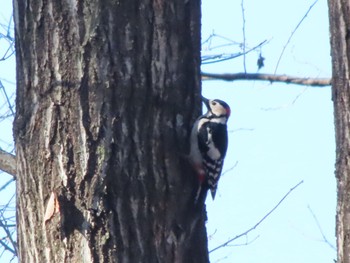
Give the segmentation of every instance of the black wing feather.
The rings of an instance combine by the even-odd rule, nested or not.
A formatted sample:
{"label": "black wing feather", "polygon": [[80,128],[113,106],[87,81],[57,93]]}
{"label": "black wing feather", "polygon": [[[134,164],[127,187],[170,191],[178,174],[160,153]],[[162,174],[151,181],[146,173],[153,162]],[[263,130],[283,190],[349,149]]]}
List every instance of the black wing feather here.
{"label": "black wing feather", "polygon": [[[203,161],[207,176],[207,185],[212,191],[213,198],[215,197],[215,193],[217,186],[218,181],[222,171],[223,163],[224,158],[226,154],[228,142],[227,128],[228,127],[224,124],[209,122],[205,122],[201,127],[198,132],[198,142],[200,151],[203,157]],[[213,140],[215,146],[220,153],[220,159],[214,160],[208,156],[209,145],[213,142],[209,140]]]}

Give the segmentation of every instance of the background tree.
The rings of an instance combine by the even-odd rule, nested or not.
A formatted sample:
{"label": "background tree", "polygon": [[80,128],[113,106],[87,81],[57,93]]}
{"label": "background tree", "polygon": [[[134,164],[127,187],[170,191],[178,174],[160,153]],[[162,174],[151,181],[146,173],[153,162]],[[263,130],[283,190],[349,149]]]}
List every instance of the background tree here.
{"label": "background tree", "polygon": [[192,188],[194,183],[191,169],[185,159],[190,129],[199,108],[200,94],[199,74],[200,56],[200,2],[138,1],[108,1],[98,0],[78,3],[51,1],[44,3],[16,0],[14,4],[17,60],[17,106],[14,128],[17,162],[17,211],[19,260],[23,262],[208,262],[206,234],[204,225],[205,217],[200,208],[194,209]]}
{"label": "background tree", "polygon": [[350,71],[349,67],[350,63],[350,40],[349,36],[350,20],[350,3],[347,1],[328,1],[329,7],[330,28],[331,36],[332,72],[333,72],[332,81],[332,97],[334,104],[334,114],[335,120],[336,142],[337,147],[336,150],[336,167],[337,189],[338,198],[337,203],[336,231],[338,256],[337,263],[343,263],[350,262],[350,240],[349,238],[350,232],[350,165],[349,161],[350,155],[349,148],[350,150],[350,124],[349,120],[350,108],[349,99],[350,101]]}

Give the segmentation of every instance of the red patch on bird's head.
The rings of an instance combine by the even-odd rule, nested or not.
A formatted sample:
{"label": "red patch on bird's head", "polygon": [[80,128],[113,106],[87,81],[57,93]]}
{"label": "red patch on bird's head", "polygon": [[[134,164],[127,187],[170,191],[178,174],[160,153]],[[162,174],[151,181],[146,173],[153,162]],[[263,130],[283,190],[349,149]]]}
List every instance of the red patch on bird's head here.
{"label": "red patch on bird's head", "polygon": [[230,107],[226,107],[225,110],[226,108],[226,113],[227,117],[230,117],[231,113],[231,111]]}
{"label": "red patch on bird's head", "polygon": [[[213,100],[213,101],[217,102],[225,109],[227,118],[229,118],[231,114],[231,110],[228,104],[225,102],[221,100],[217,99]],[[210,109],[209,104],[208,107],[207,105],[208,109]],[[224,113],[220,112],[220,115]]]}

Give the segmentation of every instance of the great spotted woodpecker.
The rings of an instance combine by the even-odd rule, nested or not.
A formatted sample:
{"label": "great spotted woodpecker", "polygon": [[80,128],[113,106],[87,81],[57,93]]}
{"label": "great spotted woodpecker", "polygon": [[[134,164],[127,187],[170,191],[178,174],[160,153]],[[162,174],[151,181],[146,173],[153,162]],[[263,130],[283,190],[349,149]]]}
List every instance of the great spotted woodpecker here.
{"label": "great spotted woodpecker", "polygon": [[193,126],[191,134],[191,144],[190,159],[198,177],[199,187],[195,199],[196,203],[200,197],[204,195],[204,199],[209,188],[213,199],[214,200],[226,153],[228,145],[227,125],[226,124],[231,112],[228,104],[221,100],[216,99],[212,100],[202,97],[202,100],[206,106],[208,111],[197,119]]}

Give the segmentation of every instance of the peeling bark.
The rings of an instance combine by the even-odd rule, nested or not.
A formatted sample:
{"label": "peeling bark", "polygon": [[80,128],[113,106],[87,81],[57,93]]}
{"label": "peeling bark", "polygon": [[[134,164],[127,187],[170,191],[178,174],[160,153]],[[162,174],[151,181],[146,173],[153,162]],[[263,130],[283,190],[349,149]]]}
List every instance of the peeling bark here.
{"label": "peeling bark", "polygon": [[[17,209],[19,257],[22,262],[208,262],[204,207],[194,207],[193,198],[194,179],[192,171],[184,157],[188,151],[190,127],[200,110],[200,1],[110,1],[106,0],[80,1],[34,1],[14,0],[15,16],[17,67],[17,108],[14,128],[17,163]],[[44,215],[51,192],[57,196],[60,211],[44,223]]]}
{"label": "peeling bark", "polygon": [[336,263],[346,263],[350,262],[350,81],[350,34],[350,5],[349,1],[337,0],[332,1],[328,0],[330,22],[331,44],[332,66],[333,75],[332,78],[332,94],[334,105],[335,126],[336,136],[336,167],[337,189],[337,209],[336,224],[337,246],[338,258]]}

